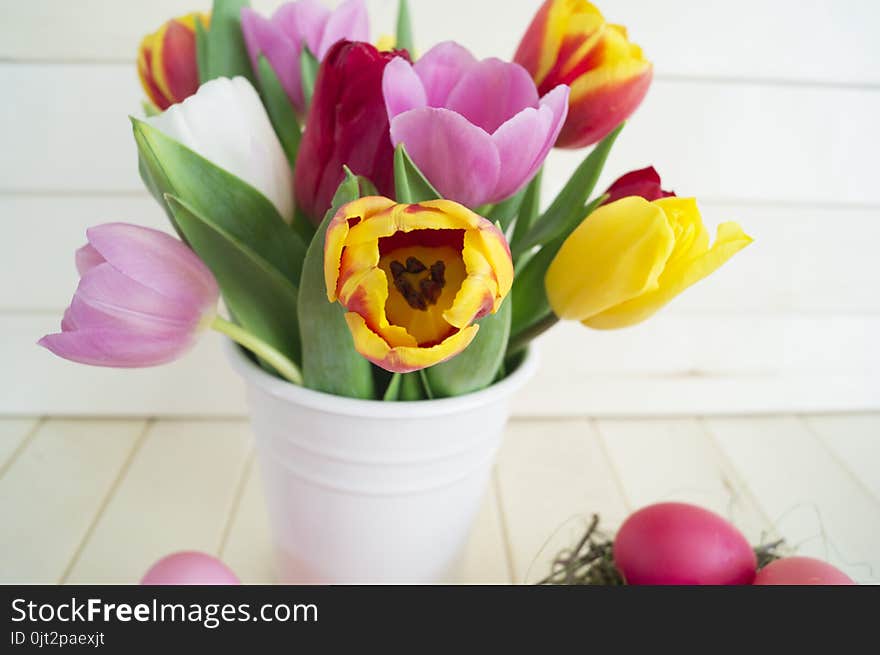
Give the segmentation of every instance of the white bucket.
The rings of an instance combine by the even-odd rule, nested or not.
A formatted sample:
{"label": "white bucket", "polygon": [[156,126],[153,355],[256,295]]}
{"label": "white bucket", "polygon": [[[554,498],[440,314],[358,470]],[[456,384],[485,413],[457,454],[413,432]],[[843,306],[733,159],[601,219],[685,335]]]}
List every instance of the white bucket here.
{"label": "white bucket", "polygon": [[533,376],[537,365],[533,352],[509,377],[482,391],[455,398],[415,402],[385,402],[348,399],[305,389],[268,375],[229,341],[227,348],[232,364],[247,384],[252,420],[277,555],[280,582],[304,584],[397,583],[428,583],[444,581],[455,565],[481,503],[510,412],[513,395]]}

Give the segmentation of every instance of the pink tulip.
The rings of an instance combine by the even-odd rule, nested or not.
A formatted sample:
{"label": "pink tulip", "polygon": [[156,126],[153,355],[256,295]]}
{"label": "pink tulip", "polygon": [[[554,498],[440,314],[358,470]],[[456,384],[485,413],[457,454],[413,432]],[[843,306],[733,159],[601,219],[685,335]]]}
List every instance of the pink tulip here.
{"label": "pink tulip", "polygon": [[113,223],[90,228],[87,232],[88,243],[76,252],[76,265],[81,278],[71,304],[64,314],[60,333],[44,336],[38,343],[62,358],[90,365],[125,368],[136,368],[159,365],[177,359],[192,346],[201,330],[210,325],[216,313],[220,291],[212,273],[185,244],[162,232],[129,224]]}
{"label": "pink tulip", "polygon": [[492,58],[478,62],[463,46],[446,41],[432,48],[414,66],[401,57],[393,61],[384,69],[383,90],[391,126],[391,137],[395,146],[403,143],[412,159],[443,197],[471,207],[498,202],[513,195],[528,183],[538,170],[558,137],[567,116],[569,88],[564,85],[557,86],[540,99],[534,82],[522,66]]}
{"label": "pink tulip", "polygon": [[320,62],[335,43],[341,40],[369,41],[369,24],[367,12],[363,0],[347,0],[332,12],[317,0],[299,0],[282,4],[268,20],[249,8],[243,8],[241,12],[242,31],[254,70],[256,73],[259,55],[264,54],[279,79],[291,102],[300,114],[304,114],[307,108],[303,91],[300,67],[300,59],[303,48],[307,46]]}

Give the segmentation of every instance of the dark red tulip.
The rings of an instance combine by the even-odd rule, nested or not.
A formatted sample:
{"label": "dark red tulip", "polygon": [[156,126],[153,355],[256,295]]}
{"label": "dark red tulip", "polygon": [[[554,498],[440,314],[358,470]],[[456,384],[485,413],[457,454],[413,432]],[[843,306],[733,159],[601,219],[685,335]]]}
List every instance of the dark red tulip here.
{"label": "dark red tulip", "polygon": [[613,183],[605,192],[609,197],[604,204],[608,204],[628,196],[639,196],[649,201],[654,201],[665,197],[676,196],[674,192],[662,190],[660,176],[652,166],[625,174]]}
{"label": "dark red tulip", "polygon": [[347,166],[355,173],[371,180],[381,195],[394,197],[393,150],[389,130],[389,122],[382,90],[382,79],[385,66],[398,55],[410,59],[405,51],[381,52],[371,44],[361,42],[339,41],[327,54],[320,67],[314,93],[297,159],[295,173],[295,194],[297,206],[313,223],[318,224],[331,205],[333,196],[344,177],[343,166]]}

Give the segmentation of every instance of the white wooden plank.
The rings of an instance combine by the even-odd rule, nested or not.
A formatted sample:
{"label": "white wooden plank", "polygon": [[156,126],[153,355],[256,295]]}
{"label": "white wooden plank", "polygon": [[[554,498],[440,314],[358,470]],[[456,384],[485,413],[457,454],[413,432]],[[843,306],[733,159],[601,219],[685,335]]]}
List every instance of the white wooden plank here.
{"label": "white wooden plank", "polygon": [[[880,329],[880,318],[852,317],[690,317],[660,316],[645,325],[616,332],[589,331],[578,324],[562,324],[543,337],[538,346],[542,361],[538,374],[523,393],[515,411],[521,416],[586,416],[724,414],[741,412],[820,411],[863,411],[880,408],[880,350],[874,337]],[[243,416],[247,414],[243,384],[226,362],[219,335],[207,333],[190,354],[170,365],[153,369],[121,370],[86,367],[63,361],[33,344],[40,336],[57,329],[57,315],[6,315],[0,323],[0,360],[5,363],[7,374],[0,378],[0,413],[26,415],[56,414],[79,415]]]}
{"label": "white wooden plank", "polygon": [[0,536],[0,583],[55,584],[59,581],[96,517],[144,427],[144,421],[91,421],[49,420],[42,425],[37,433],[0,481],[0,522],[3,526]]}
{"label": "white wooden plank", "polygon": [[805,419],[810,429],[817,433],[826,446],[874,495],[880,502],[880,414],[864,414],[862,415],[842,415],[812,416]]}
{"label": "white wooden plank", "polygon": [[[123,222],[146,226],[171,232],[169,221],[157,203],[146,192],[130,195],[104,196],[42,196],[22,195],[0,196],[0,214],[11,232],[0,263],[0,308],[19,310],[55,310],[66,307],[78,281],[74,261],[74,251],[87,242],[85,232],[88,227],[109,222]],[[34,275],[21,275],[22,271],[34,270]]]}
{"label": "white wooden plank", "polygon": [[573,546],[582,534],[591,514],[600,513],[603,527],[613,530],[626,517],[628,509],[593,428],[588,421],[515,421],[510,424],[499,458],[497,474],[501,509],[512,560],[514,583],[534,583],[550,572],[550,564],[561,549]]}
{"label": "white wooden plank", "polygon": [[258,464],[255,459],[251,459],[247,473],[247,479],[243,492],[233,516],[228,535],[219,556],[235,573],[244,584],[277,584],[272,537],[270,532],[269,521]]}
{"label": "white wooden plank", "polygon": [[19,419],[11,418],[0,419],[0,477],[10,463],[16,452],[20,450],[24,442],[32,433],[37,423],[37,419],[29,418],[23,418]]}
{"label": "white wooden plank", "polygon": [[880,503],[848,472],[837,461],[798,418],[768,418],[764,419],[709,419],[708,424],[723,452],[730,458],[740,475],[777,529],[801,554],[822,558],[839,567],[859,582],[880,582]]}
{"label": "white wooden plank", "polygon": [[[880,285],[880,270],[874,262],[874,244],[880,241],[880,209],[841,209],[700,203],[706,224],[713,226],[725,220],[738,220],[755,238],[757,242],[706,281],[695,286],[669,306],[668,311],[675,314],[802,313],[880,314],[880,295],[872,291]],[[50,196],[12,195],[0,196],[0,216],[9,217],[8,247],[0,261],[0,308],[23,310],[59,310],[67,305],[76,283],[72,252],[85,242],[85,230],[92,225],[113,221],[128,222],[170,231],[168,220],[155,202],[145,192],[137,195]],[[40,274],[23,276],[17,273],[34,267],[36,258]]]}
{"label": "white wooden plank", "polygon": [[216,554],[243,474],[250,447],[249,432],[241,422],[163,422],[154,425],[96,526],[65,582],[85,584],[114,583],[136,583],[151,565],[161,557],[180,550],[195,550]]}
{"label": "white wooden plank", "polygon": [[450,583],[467,584],[508,584],[513,582],[510,578],[510,569],[496,489],[493,479],[474,524],[470,537],[455,571],[451,574]]}
{"label": "white wooden plank", "polygon": [[0,379],[0,414],[111,415],[119,416],[160,415],[193,416],[244,416],[246,412],[243,384],[227,363],[221,348],[221,337],[214,333],[206,333],[192,351],[176,362],[162,367],[132,370],[86,367],[59,359],[35,344],[42,334],[58,331],[59,316],[52,314],[4,315],[0,321],[0,356],[4,362],[5,373]]}
{"label": "white wooden plank", "polygon": [[[873,118],[880,113],[880,90],[719,83],[682,80],[658,80],[638,114],[632,119],[612,155],[602,185],[624,172],[653,162],[677,191],[709,200],[730,199],[761,201],[876,205],[872,176],[873,144],[880,141],[880,124]],[[138,111],[141,95],[133,68],[126,65],[21,65],[0,63],[0,82],[14,100],[0,108],[0,137],[15,157],[0,161],[0,191],[140,191],[135,152],[127,114]],[[556,152],[548,165],[548,194],[558,190],[582,153]]]}
{"label": "white wooden plank", "polygon": [[[877,52],[872,28],[880,18],[877,4],[869,0],[823,0],[806,3],[801,0],[746,0],[736,3],[713,0],[696,3],[691,0],[618,0],[597,3],[610,21],[627,25],[633,38],[655,63],[658,74],[820,81],[835,83],[880,83],[874,62]],[[10,3],[0,30],[0,57],[22,60],[71,59],[110,60],[133,60],[140,38],[169,17],[209,6],[208,0],[154,0],[148,3],[122,3],[111,0],[79,0],[75,3],[61,3],[51,0],[30,0],[25,3]],[[459,40],[482,56],[510,57],[539,3],[534,0],[481,1],[412,2],[417,39],[423,52],[432,43],[450,39]],[[367,0],[374,35],[392,33],[397,0]],[[278,5],[280,0],[254,0],[253,5],[265,13]]]}
{"label": "white wooden plank", "polygon": [[632,507],[636,508],[659,502],[679,501],[698,505],[724,516],[738,527],[753,544],[765,543],[770,524],[738,477],[733,469],[714,444],[699,421],[695,419],[670,420],[599,420],[597,426],[605,448],[624,489],[624,494]]}

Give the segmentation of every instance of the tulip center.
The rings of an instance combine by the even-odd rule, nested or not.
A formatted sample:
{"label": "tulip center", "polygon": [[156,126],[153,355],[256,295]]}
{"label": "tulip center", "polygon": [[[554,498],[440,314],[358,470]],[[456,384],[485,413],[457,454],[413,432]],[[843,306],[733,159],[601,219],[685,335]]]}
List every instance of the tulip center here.
{"label": "tulip center", "polygon": [[455,328],[445,321],[442,314],[452,306],[458,291],[467,275],[460,251],[452,247],[431,247],[414,245],[395,249],[380,258],[379,266],[386,274],[388,281],[388,298],[386,302],[386,315],[390,323],[404,328],[422,347],[439,343],[453,333]]}
{"label": "tulip center", "polygon": [[404,298],[411,308],[422,311],[427,311],[429,305],[436,305],[446,283],[445,276],[446,264],[440,259],[431,265],[429,274],[418,280],[418,286],[415,285],[415,276],[428,271],[428,267],[420,260],[410,255],[406,261],[405,265],[396,259],[392,261],[389,268],[393,278],[393,284],[395,288]]}

